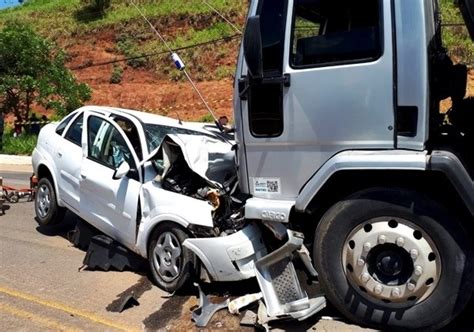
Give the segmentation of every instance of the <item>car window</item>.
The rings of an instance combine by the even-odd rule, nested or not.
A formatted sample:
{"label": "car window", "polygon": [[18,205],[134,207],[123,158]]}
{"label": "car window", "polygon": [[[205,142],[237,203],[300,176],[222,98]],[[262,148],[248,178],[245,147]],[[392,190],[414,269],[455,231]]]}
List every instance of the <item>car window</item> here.
{"label": "car window", "polygon": [[83,112],[73,123],[70,127],[65,136],[66,139],[79,146],[82,146],[82,135],[83,119],[84,117]]}
{"label": "car window", "polygon": [[118,116],[114,116],[114,120],[120,127],[123,130],[135,151],[140,161],[141,160],[143,159],[143,156],[139,134],[137,128],[133,123],[133,122],[126,118]]}
{"label": "car window", "polygon": [[57,127],[56,129],[56,133],[59,135],[62,135],[65,129],[69,123],[72,119],[77,113],[71,113],[63,119]]}
{"label": "car window", "polygon": [[[187,129],[157,125],[148,124],[144,124],[145,134],[148,148],[150,153],[160,146],[162,142],[166,135],[171,134],[175,134],[198,135],[205,135],[203,133]],[[213,137],[212,134],[208,136]]]}
{"label": "car window", "polygon": [[136,169],[135,161],[134,161],[133,156],[124,138],[116,128],[112,124],[105,120],[94,116],[90,116],[88,122],[88,158],[113,169],[117,169],[125,160],[129,164],[132,169]]}

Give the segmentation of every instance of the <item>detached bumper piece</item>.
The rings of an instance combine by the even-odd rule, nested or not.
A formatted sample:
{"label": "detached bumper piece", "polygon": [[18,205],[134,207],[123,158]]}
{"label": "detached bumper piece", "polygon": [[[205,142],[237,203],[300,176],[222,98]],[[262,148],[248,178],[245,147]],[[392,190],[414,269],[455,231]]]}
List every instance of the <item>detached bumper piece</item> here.
{"label": "detached bumper piece", "polygon": [[229,304],[229,299],[226,300],[220,303],[212,303],[208,297],[204,293],[198,283],[193,284],[198,288],[199,294],[199,306],[192,314],[192,318],[195,323],[197,327],[206,327],[209,322],[215,313],[220,310],[227,308]]}
{"label": "detached bumper piece", "polygon": [[122,271],[127,270],[136,271],[141,269],[145,266],[142,258],[131,252],[119,244],[119,243],[104,235],[98,235],[93,237],[92,238],[88,250],[84,259],[83,264],[92,270],[100,270],[107,271],[111,270]]}
{"label": "detached bumper piece", "polygon": [[286,319],[292,319],[303,320],[315,314],[325,308],[326,302],[324,296],[309,299],[307,293],[302,289],[292,261],[293,255],[303,248],[304,235],[287,229],[288,240],[283,246],[262,258],[255,263],[256,277],[262,292],[265,304],[267,317],[264,320],[268,322],[273,320]]}

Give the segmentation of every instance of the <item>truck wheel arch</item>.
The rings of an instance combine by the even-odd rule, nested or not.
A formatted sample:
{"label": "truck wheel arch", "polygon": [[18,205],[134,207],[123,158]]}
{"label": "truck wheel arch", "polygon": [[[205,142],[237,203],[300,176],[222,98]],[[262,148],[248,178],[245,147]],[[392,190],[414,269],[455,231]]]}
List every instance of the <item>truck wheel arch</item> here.
{"label": "truck wheel arch", "polygon": [[[334,204],[359,191],[371,188],[382,187],[395,187],[416,190],[441,203],[460,212],[462,215],[466,216],[465,220],[473,220],[471,212],[465,201],[452,182],[445,173],[438,171],[394,170],[346,170],[336,172],[327,180],[319,191],[314,196],[303,213],[309,221],[305,223],[306,228],[305,233],[312,236],[312,233],[322,217]],[[298,219],[302,211],[297,211],[300,212],[292,216]],[[470,226],[474,227],[474,223]]]}
{"label": "truck wheel arch", "polygon": [[295,211],[299,213],[313,212],[318,209],[327,208],[337,201],[359,190],[380,186],[392,185],[417,189],[425,192],[430,195],[435,194],[441,197],[432,197],[444,200],[449,192],[448,200],[470,216],[474,216],[474,183],[455,154],[443,151],[436,151],[429,155],[425,152],[417,152],[403,151],[399,152],[389,151],[346,151],[335,156],[325,163],[304,186],[295,202]]}

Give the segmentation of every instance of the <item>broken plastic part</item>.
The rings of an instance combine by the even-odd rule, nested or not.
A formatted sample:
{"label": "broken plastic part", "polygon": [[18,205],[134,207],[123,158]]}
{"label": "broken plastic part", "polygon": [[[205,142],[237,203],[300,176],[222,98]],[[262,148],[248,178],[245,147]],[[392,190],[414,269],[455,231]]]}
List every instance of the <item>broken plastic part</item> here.
{"label": "broken plastic part", "polygon": [[245,307],[261,299],[262,297],[262,293],[254,293],[256,294],[251,294],[239,297],[239,298],[232,300],[229,304],[228,309],[230,313],[235,314],[239,314],[240,310]]}
{"label": "broken plastic part", "polygon": [[318,274],[313,265],[312,262],[309,252],[306,246],[302,245],[302,246],[297,252],[301,260],[312,277],[316,277],[319,275]]}
{"label": "broken plastic part", "polygon": [[89,269],[108,271],[112,269],[123,271],[127,269],[134,271],[139,270],[144,267],[144,260],[140,257],[119,244],[119,243],[110,238],[105,235],[99,235],[92,237],[89,247],[83,262]]}
{"label": "broken plastic part", "polygon": [[209,299],[204,293],[198,283],[193,284],[198,288],[199,294],[199,307],[195,310],[194,310],[192,314],[192,318],[195,323],[197,327],[206,327],[209,322],[212,318],[214,314],[218,311],[228,307],[229,303],[229,299],[221,303],[217,304],[212,303]]}

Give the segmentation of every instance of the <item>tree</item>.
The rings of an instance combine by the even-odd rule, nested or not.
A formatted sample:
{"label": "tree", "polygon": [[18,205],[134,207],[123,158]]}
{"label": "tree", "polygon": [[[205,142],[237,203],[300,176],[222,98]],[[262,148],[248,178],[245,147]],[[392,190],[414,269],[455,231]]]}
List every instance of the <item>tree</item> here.
{"label": "tree", "polygon": [[58,115],[62,116],[79,107],[91,97],[91,90],[86,84],[77,82],[72,74],[65,66],[65,57],[64,52],[57,48],[51,43],[34,32],[31,27],[17,22],[9,22],[0,32],[0,111],[6,114],[11,113],[15,115],[18,122],[29,118],[31,106],[35,103],[56,111]]}

